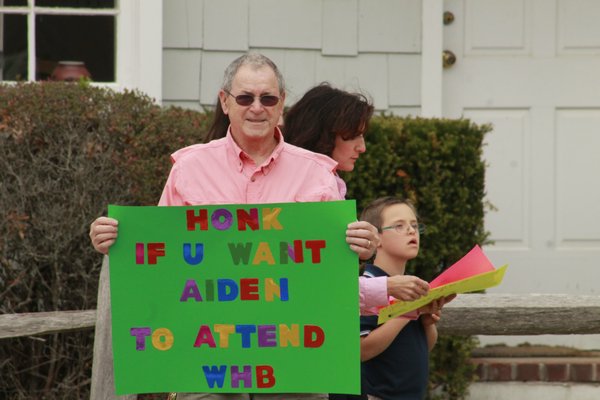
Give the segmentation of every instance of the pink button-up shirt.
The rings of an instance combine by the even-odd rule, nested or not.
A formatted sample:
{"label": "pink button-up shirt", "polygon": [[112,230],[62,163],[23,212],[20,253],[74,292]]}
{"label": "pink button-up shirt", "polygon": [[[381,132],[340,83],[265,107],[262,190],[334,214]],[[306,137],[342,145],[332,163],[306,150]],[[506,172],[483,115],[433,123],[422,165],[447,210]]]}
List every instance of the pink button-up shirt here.
{"label": "pink button-up shirt", "polygon": [[[243,152],[233,139],[229,131],[225,137],[205,144],[197,144],[179,150],[172,154],[173,165],[159,202],[161,206],[203,205],[208,204],[229,204],[297,202],[344,200],[345,184],[334,172],[337,164],[334,160],[326,156],[308,151],[284,142],[282,133],[276,128],[275,134],[279,141],[271,156],[261,165],[257,166],[249,156]],[[387,290],[385,278],[360,279],[360,300],[361,312],[371,307],[387,304]]]}
{"label": "pink button-up shirt", "polygon": [[311,152],[284,142],[283,135],[276,129],[277,145],[270,157],[260,165],[256,165],[252,159],[238,146],[229,132],[224,138],[212,141],[206,144],[197,144],[179,150],[172,155],[173,165],[158,205],[169,206],[188,205],[298,202],[343,200],[334,173],[336,162],[329,157]]}

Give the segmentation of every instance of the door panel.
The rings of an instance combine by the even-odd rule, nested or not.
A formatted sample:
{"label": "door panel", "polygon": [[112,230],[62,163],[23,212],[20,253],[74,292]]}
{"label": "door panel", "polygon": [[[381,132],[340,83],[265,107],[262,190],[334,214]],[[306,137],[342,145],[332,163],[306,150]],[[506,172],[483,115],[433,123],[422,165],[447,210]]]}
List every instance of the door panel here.
{"label": "door panel", "polygon": [[[487,212],[485,222],[494,243],[485,249],[495,265],[510,264],[504,282],[489,292],[600,294],[600,186],[597,182],[600,171],[600,31],[600,2],[593,0],[445,0],[445,10],[454,13],[454,23],[444,26],[444,49],[452,51],[458,60],[443,72],[443,117],[454,118],[466,117],[477,123],[492,123],[493,129],[486,138],[484,156],[488,166],[486,173],[486,197],[498,210]],[[595,347],[599,337],[553,337],[525,339],[504,337],[504,343],[518,343],[524,340]]]}

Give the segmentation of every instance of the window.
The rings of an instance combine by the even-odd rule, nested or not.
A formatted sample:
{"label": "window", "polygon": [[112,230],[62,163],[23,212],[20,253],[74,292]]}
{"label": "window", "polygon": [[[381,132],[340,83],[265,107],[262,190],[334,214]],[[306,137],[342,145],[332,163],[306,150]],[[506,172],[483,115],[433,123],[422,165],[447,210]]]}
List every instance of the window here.
{"label": "window", "polygon": [[114,0],[29,0],[0,0],[3,6],[0,20],[2,43],[2,80],[14,81],[23,80],[50,80],[53,71],[61,61],[76,62],[85,66],[91,75],[92,80],[98,82],[115,82],[115,53],[116,19],[117,11]]}
{"label": "window", "polygon": [[0,81],[37,81],[50,79],[54,70],[60,62],[83,64],[88,70],[94,84],[108,85],[117,88],[137,89],[160,101],[162,76],[162,0],[0,0]]}

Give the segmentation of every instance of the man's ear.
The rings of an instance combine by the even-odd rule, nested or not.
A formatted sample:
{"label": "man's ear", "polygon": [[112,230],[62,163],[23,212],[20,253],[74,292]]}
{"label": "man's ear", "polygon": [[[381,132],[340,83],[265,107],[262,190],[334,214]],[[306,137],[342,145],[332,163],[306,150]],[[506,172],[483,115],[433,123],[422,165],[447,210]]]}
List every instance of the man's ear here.
{"label": "man's ear", "polygon": [[220,101],[223,112],[226,115],[228,115],[228,111],[227,98],[227,93],[226,93],[222,90],[220,90],[219,93],[219,101]]}

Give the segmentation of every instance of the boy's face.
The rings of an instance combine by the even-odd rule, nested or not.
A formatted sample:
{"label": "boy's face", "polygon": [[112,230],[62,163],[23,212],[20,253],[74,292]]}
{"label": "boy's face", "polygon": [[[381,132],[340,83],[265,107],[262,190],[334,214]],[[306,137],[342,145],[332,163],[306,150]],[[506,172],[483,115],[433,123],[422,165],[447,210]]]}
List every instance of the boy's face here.
{"label": "boy's face", "polygon": [[392,257],[405,260],[409,260],[414,258],[418,255],[420,240],[417,217],[409,206],[405,204],[395,204],[385,208],[382,213],[382,228],[386,228],[381,232],[381,245],[377,252],[384,252]]}

